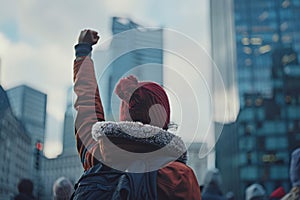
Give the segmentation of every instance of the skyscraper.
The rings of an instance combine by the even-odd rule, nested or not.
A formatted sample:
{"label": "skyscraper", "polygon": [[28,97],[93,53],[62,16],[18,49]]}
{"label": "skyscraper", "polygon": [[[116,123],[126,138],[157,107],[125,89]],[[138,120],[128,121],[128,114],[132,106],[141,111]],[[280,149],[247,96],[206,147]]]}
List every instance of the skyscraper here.
{"label": "skyscraper", "polygon": [[74,111],[72,99],[73,89],[73,87],[70,87],[67,92],[67,101],[65,114],[64,118],[63,137],[63,153],[70,152],[74,154],[77,154],[76,146],[75,141],[74,119]]}
{"label": "skyscraper", "polygon": [[[214,92],[215,108],[215,121],[222,123],[229,123],[235,121],[239,110],[239,104],[237,84],[236,54],[235,39],[234,26],[233,1],[231,0],[223,1],[215,0],[210,1],[211,33],[211,55],[214,62],[216,66],[212,66],[213,78],[213,84],[212,88]],[[218,76],[222,76],[222,82],[218,80]],[[220,101],[220,99],[227,99],[227,101]],[[223,109],[225,109],[226,113],[224,117]]]}
{"label": "skyscraper", "polygon": [[105,111],[106,117],[109,120],[118,119],[119,107],[119,99],[113,95],[114,89],[120,78],[132,74],[138,77],[139,80],[149,80],[154,81],[160,84],[163,84],[163,66],[162,68],[163,60],[163,30],[159,28],[158,29],[146,28],[138,24],[127,18],[113,17],[112,20],[112,29],[113,37],[109,47],[106,51],[106,56],[101,55],[94,51],[95,66],[103,66],[98,69],[99,74],[100,88],[101,96]]}
{"label": "skyscraper", "polygon": [[262,183],[268,192],[270,192],[280,185],[288,189],[289,185],[288,168],[289,170],[289,156],[297,141],[298,130],[296,125],[300,115],[294,112],[300,109],[298,99],[299,83],[300,76],[291,72],[300,69],[298,62],[300,47],[300,24],[299,20],[300,0],[256,1],[234,0],[235,14],[237,55],[239,84],[239,93],[242,100],[242,106],[238,120],[239,144],[239,151],[241,158],[245,158],[245,164],[240,163],[240,179],[242,190],[254,181],[258,181]]}
{"label": "skyscraper", "polygon": [[[243,198],[245,188],[255,182],[261,183],[269,194],[277,187],[282,185],[287,191],[290,187],[289,172],[289,160],[291,151],[298,146],[300,139],[299,121],[300,115],[300,101],[299,97],[300,71],[299,61],[300,43],[300,23],[299,18],[300,0],[270,0],[258,1],[234,0],[234,17],[235,23],[238,85],[241,108],[236,123],[224,126],[223,134],[231,137],[221,138],[217,146],[221,155],[218,159],[218,164],[224,171],[228,171],[227,158],[232,160],[230,167],[234,167],[238,178],[233,188],[239,199]],[[224,144],[227,139],[236,140],[229,147]],[[231,180],[224,180],[227,186]]]}
{"label": "skyscraper", "polygon": [[300,16],[300,0],[266,0],[262,1],[256,0],[251,1],[243,0],[234,0],[234,6],[235,26],[237,54],[238,78],[240,99],[243,99],[243,94],[251,92],[259,92],[264,94],[271,95],[272,93],[273,82],[272,77],[272,53],[275,49],[288,47],[293,48],[296,52],[300,52],[300,24],[299,20]]}
{"label": "skyscraper", "polygon": [[21,120],[32,139],[33,145],[37,140],[43,143],[44,139],[45,131],[46,119],[46,115],[47,95],[37,90],[25,85],[21,85],[16,87],[15,87],[8,90],[7,93],[13,112],[19,120]]}

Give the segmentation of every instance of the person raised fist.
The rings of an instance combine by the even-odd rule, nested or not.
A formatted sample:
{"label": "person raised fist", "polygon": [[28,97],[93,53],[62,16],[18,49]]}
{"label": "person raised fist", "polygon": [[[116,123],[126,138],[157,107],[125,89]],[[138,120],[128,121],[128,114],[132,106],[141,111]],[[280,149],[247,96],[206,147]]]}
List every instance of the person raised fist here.
{"label": "person raised fist", "polygon": [[82,30],[79,36],[78,41],[79,45],[81,43],[91,44],[89,45],[95,45],[98,41],[100,37],[99,37],[97,32],[92,30],[86,29],[84,30]]}

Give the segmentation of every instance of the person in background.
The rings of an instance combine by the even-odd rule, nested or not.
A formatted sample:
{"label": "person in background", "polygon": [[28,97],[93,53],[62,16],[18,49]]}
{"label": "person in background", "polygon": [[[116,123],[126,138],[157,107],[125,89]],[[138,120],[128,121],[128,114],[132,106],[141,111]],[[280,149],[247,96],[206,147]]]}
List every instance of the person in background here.
{"label": "person in background", "polygon": [[222,182],[220,173],[218,169],[216,168],[215,168],[207,171],[207,172],[204,179],[204,185],[202,199],[205,200],[226,200],[226,199],[222,192],[221,188],[221,184]]}
{"label": "person in background", "polygon": [[54,182],[53,187],[53,199],[56,200],[69,200],[71,198],[73,191],[73,186],[69,179],[65,177],[60,177]]}
{"label": "person in background", "polygon": [[233,192],[229,191],[230,192],[227,192],[225,196],[227,200],[235,200],[235,196]]}
{"label": "person in background", "polygon": [[18,188],[19,194],[17,194],[14,198],[14,200],[35,200],[35,198],[32,193],[33,193],[33,182],[31,180],[27,179],[21,179],[19,183],[18,184]]}
{"label": "person in background", "polygon": [[282,200],[299,200],[300,198],[300,148],[297,148],[297,149],[293,151],[291,156],[290,173],[290,177],[292,185],[292,188],[289,193],[282,198]]}
{"label": "person in background", "polygon": [[244,199],[249,200],[266,200],[266,194],[265,190],[262,185],[255,183],[246,188],[246,198]]}
{"label": "person in background", "polygon": [[283,187],[281,186],[277,188],[270,194],[269,200],[279,200],[286,195],[286,193]]}

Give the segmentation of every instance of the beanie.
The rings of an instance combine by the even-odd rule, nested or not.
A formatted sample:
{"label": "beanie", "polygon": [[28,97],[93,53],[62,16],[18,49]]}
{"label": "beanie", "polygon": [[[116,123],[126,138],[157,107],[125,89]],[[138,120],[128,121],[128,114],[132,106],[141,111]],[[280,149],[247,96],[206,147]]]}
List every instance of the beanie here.
{"label": "beanie", "polygon": [[131,75],[120,80],[116,87],[115,92],[121,100],[120,113],[120,121],[138,121],[144,124],[148,124],[156,126],[167,130],[170,119],[170,107],[168,97],[166,93],[162,87],[158,84],[153,82],[139,82],[135,77]]}
{"label": "beanie", "polygon": [[72,183],[68,179],[64,177],[60,177],[54,182],[53,187],[53,195],[55,200],[66,200],[70,199],[71,196],[73,191],[73,187]]}
{"label": "beanie", "polygon": [[290,178],[293,186],[300,186],[300,148],[299,148],[295,150],[294,150],[291,156],[290,175]]}
{"label": "beanie", "polygon": [[259,184],[255,184],[257,183],[253,184],[248,187],[247,186],[246,193],[246,200],[249,200],[260,197],[264,197],[266,193],[263,187]]}
{"label": "beanie", "polygon": [[270,199],[280,199],[285,196],[286,193],[283,187],[281,187],[283,186],[279,187],[272,192],[270,196]]}
{"label": "beanie", "polygon": [[24,193],[30,195],[32,194],[33,190],[33,182],[29,179],[21,179],[19,183],[18,184],[18,190],[20,193]]}

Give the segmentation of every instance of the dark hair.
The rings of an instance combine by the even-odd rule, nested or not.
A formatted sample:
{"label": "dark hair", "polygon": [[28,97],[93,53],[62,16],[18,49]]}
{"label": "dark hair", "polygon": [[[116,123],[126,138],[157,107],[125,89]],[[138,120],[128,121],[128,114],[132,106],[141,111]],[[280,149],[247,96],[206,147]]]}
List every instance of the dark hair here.
{"label": "dark hair", "polygon": [[18,184],[18,191],[21,193],[29,194],[31,195],[33,191],[33,182],[31,180],[27,179],[21,179],[19,183]]}

